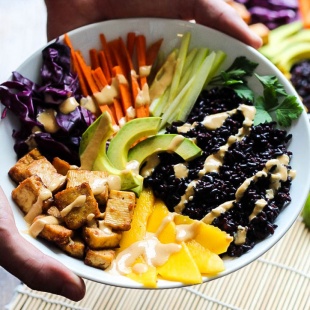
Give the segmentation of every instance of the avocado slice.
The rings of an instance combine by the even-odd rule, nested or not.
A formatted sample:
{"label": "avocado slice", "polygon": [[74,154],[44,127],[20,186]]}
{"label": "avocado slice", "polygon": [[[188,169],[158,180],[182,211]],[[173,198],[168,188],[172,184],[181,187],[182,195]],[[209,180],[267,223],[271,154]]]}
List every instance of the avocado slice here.
{"label": "avocado slice", "polygon": [[87,170],[92,170],[95,161],[98,155],[99,151],[99,147],[104,143],[111,137],[114,132],[112,125],[111,119],[110,115],[106,112],[104,112],[91,124],[83,134],[80,144],[79,151],[80,156],[81,168]]}
{"label": "avocado slice", "polygon": [[147,160],[147,158],[156,153],[165,152],[174,152],[184,159],[185,161],[189,161],[201,155],[202,151],[193,141],[180,135],[176,134],[158,134],[148,138],[140,142],[130,149],[128,155],[128,161],[135,160],[139,162],[140,166]]}
{"label": "avocado slice", "polygon": [[107,140],[111,137],[114,132],[110,115],[106,111],[98,117],[94,123],[89,126],[87,130],[83,133],[80,145],[79,151],[81,164],[81,168],[86,170],[90,170],[105,171],[112,175],[119,176],[121,183],[121,190],[127,190],[141,186],[141,177],[136,175],[130,170],[120,170],[114,167],[108,158],[106,152],[106,144]]}
{"label": "avocado slice", "polygon": [[132,120],[128,122],[122,127],[111,141],[107,151],[107,155],[112,165],[121,170],[125,169],[128,162],[128,152],[131,146],[140,139],[148,136],[155,135],[158,131],[160,127],[161,119],[160,117],[146,117],[144,118],[137,118]]}

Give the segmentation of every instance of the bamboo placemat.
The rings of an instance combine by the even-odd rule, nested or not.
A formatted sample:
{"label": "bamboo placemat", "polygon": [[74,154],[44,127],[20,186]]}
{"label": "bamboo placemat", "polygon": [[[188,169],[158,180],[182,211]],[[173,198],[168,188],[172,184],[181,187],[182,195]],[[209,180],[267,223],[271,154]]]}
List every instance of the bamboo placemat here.
{"label": "bamboo placemat", "polygon": [[283,310],[288,309],[310,309],[310,232],[299,217],[287,234],[270,250],[257,260],[244,268],[225,277],[200,285],[177,289],[155,290],[132,290],[104,285],[86,280],[87,292],[85,298],[79,302],[74,302],[59,296],[32,290],[23,284],[18,287],[12,301],[6,308],[10,310],[27,309],[31,310],[44,309],[54,310],[75,309],[88,309],[92,310],[101,309],[153,309],[238,309],[279,309]]}

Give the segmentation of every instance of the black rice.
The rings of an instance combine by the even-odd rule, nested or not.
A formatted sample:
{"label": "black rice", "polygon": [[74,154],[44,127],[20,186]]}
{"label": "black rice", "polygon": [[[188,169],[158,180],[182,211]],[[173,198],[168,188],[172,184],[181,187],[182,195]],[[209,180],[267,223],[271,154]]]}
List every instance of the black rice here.
{"label": "black rice", "polygon": [[[197,145],[204,151],[202,156],[188,163],[188,176],[183,178],[176,178],[174,171],[174,165],[182,162],[181,158],[175,154],[165,153],[159,154],[160,162],[149,177],[145,177],[145,186],[153,189],[155,196],[162,199],[166,204],[171,212],[174,212],[174,207],[180,202],[181,198],[190,182],[198,179],[194,191],[194,195],[186,202],[182,213],[194,219],[200,220],[213,209],[225,202],[234,200],[236,191],[245,180],[264,168],[266,162],[283,154],[292,155],[286,148],[291,137],[285,130],[277,129],[275,123],[267,123],[252,127],[249,135],[245,136],[242,140],[231,145],[225,155],[223,164],[220,168],[219,173],[208,173],[199,179],[198,172],[203,168],[204,161],[207,157],[219,150],[219,147],[227,143],[228,137],[237,133],[244,119],[243,113],[236,113],[227,119],[221,127],[215,130],[210,130],[201,124],[194,127],[183,136],[190,138],[195,138]],[[256,182],[250,184],[241,200],[234,203],[234,207],[214,219],[211,223],[233,236],[236,234],[239,225],[248,228],[245,243],[238,245],[232,242],[227,252],[228,256],[240,256],[252,248],[258,240],[262,240],[274,233],[276,226],[274,222],[282,208],[291,200],[289,192],[291,184],[291,179],[281,183],[281,186],[272,199],[266,196],[266,191],[270,187],[269,176],[261,178]],[[214,88],[209,91],[205,90],[198,99],[186,123],[201,122],[205,116],[230,110],[237,108],[241,104],[253,105],[252,103],[243,101],[231,90],[227,88]],[[253,210],[255,202],[260,199],[266,200],[267,204],[263,209],[253,220],[249,221],[249,216]],[[177,127],[185,123],[176,122],[167,128],[167,133],[177,133]]]}

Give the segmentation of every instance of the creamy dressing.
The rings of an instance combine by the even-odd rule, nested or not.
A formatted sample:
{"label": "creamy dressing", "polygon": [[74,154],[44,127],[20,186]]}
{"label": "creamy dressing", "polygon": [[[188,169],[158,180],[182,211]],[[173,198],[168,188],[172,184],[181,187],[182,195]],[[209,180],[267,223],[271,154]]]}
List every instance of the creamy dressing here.
{"label": "creamy dressing", "polygon": [[140,66],[139,69],[139,73],[140,77],[148,77],[150,74],[152,66],[148,65],[150,66],[144,65],[146,66]]}
{"label": "creamy dressing", "polygon": [[197,123],[195,122],[192,124],[188,123],[184,123],[182,126],[178,126],[177,128],[177,132],[180,133],[186,133],[188,132],[197,126]]}
{"label": "creamy dressing", "polygon": [[60,104],[59,107],[60,112],[64,114],[68,114],[74,111],[79,105],[79,104],[75,98],[73,97],[69,97]]}
{"label": "creamy dressing", "polygon": [[53,109],[46,109],[46,110],[38,114],[37,119],[44,127],[45,131],[49,133],[54,133],[58,131],[60,127],[58,125],[56,119],[57,112]]}
{"label": "creamy dressing", "polygon": [[125,275],[135,271],[132,267],[135,263],[138,258],[142,257],[147,265],[157,267],[162,265],[169,259],[170,255],[177,252],[181,250],[181,245],[174,243],[167,244],[163,244],[152,234],[148,234],[146,238],[140,241],[134,243],[124,250],[118,254],[114,262],[116,271],[122,275]]}
{"label": "creamy dressing", "polygon": [[211,224],[215,218],[219,217],[222,213],[224,213],[229,210],[233,207],[234,200],[230,201],[228,201],[211,210],[201,221],[207,224]]}
{"label": "creamy dressing", "polygon": [[97,178],[92,181],[89,181],[91,189],[92,189],[94,195],[98,195],[104,191],[106,189],[107,185],[107,179]]}
{"label": "creamy dressing", "polygon": [[98,220],[98,227],[101,231],[107,235],[112,235],[113,233],[111,228],[106,225],[104,220],[100,220],[99,222]]}
{"label": "creamy dressing", "polygon": [[198,233],[198,230],[201,223],[198,222],[200,221],[194,221],[193,223],[189,224],[184,224],[176,225],[176,242],[180,243],[189,241],[195,238]]}
{"label": "creamy dressing", "polygon": [[135,111],[134,107],[130,106],[132,107],[127,108],[126,113],[127,120],[130,120],[135,118],[136,116],[136,111]]}
{"label": "creamy dressing", "polygon": [[109,175],[107,178],[107,180],[109,187],[110,190],[120,190],[121,188],[121,178],[119,176],[113,175]]}
{"label": "creamy dressing", "polygon": [[245,243],[246,241],[246,237],[248,229],[249,228],[245,227],[239,225],[237,229],[237,231],[234,236],[234,243],[237,245],[241,245]]}
{"label": "creamy dressing", "polygon": [[135,106],[137,107],[146,106],[144,105],[149,105],[151,101],[149,92],[149,88],[147,83],[145,83],[142,88],[138,93],[135,99]]}
{"label": "creamy dressing", "polygon": [[126,163],[126,170],[132,171],[134,173],[132,174],[138,175],[139,173],[139,169],[140,163],[136,160],[132,160]]}
{"label": "creamy dressing", "polygon": [[140,172],[141,176],[146,177],[150,176],[154,169],[160,162],[159,158],[157,153],[155,152],[147,158],[146,162],[142,168]]}
{"label": "creamy dressing", "polygon": [[168,146],[167,148],[167,152],[173,152],[181,145],[185,138],[183,135],[176,135],[171,141]]}
{"label": "creamy dressing", "polygon": [[161,69],[160,74],[156,77],[150,90],[150,94],[151,102],[155,99],[160,97],[165,91],[167,87],[171,84],[174,73],[176,62],[175,54],[170,54],[167,59],[167,60],[163,65]]}
{"label": "creamy dressing", "polygon": [[36,201],[31,207],[27,213],[24,218],[27,223],[32,223],[35,217],[41,214],[42,214],[43,202],[48,199],[52,197],[52,193],[49,189],[45,188],[41,188],[40,191],[39,196],[38,196]]}
{"label": "creamy dressing", "polygon": [[206,116],[202,122],[201,122],[206,128],[210,130],[214,130],[221,127],[224,123],[226,119],[237,112],[237,108],[233,110],[214,114]]}
{"label": "creamy dressing", "polygon": [[57,218],[53,216],[46,216],[42,218],[37,220],[30,226],[29,231],[30,235],[36,238],[42,231],[44,229],[45,225],[55,225],[59,224],[59,222]]}
{"label": "creamy dressing", "polygon": [[176,177],[177,178],[181,179],[182,178],[186,178],[188,175],[189,170],[188,169],[186,165],[182,163],[178,163],[180,164],[177,164],[173,166],[174,170],[174,173]]}
{"label": "creamy dressing", "polygon": [[112,104],[114,99],[115,98],[119,98],[119,86],[118,88],[119,79],[121,79],[122,78],[118,76],[113,78],[112,77],[112,81],[110,85],[109,84],[105,86],[104,87],[101,91],[94,94],[94,96],[96,100],[99,105],[104,104]]}
{"label": "creamy dressing", "polygon": [[74,208],[79,208],[83,206],[83,205],[86,201],[86,195],[79,195],[73,202],[68,205],[63,209],[60,212],[61,216],[64,217],[68,215]]}
{"label": "creamy dressing", "polygon": [[267,204],[267,201],[263,199],[260,199],[256,201],[255,204],[253,211],[249,217],[249,221],[252,221],[263,209]]}
{"label": "creamy dressing", "polygon": [[179,203],[174,207],[174,211],[181,214],[185,206],[185,205],[190,199],[194,194],[194,192],[196,184],[199,181],[193,180],[195,181],[191,181],[186,189],[185,194],[181,196],[181,199]]}
{"label": "creamy dressing", "polygon": [[97,106],[92,97],[90,96],[86,96],[88,97],[82,97],[80,103],[81,107],[85,108],[86,109],[94,114],[98,113],[97,112]]}

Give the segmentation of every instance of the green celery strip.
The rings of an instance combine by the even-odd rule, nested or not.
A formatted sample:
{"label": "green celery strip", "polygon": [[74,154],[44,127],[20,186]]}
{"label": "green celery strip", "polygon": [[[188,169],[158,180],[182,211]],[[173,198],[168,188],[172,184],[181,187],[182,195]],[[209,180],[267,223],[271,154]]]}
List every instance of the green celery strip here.
{"label": "green celery strip", "polygon": [[[216,54],[215,52],[211,52],[205,59],[194,78],[193,87],[190,88],[186,93],[182,101],[182,105],[179,109],[179,113],[177,119],[182,121],[186,120],[196,101],[203,88],[203,87],[208,76],[209,75],[215,59]],[[168,122],[172,121],[169,117]]]}
{"label": "green celery strip", "polygon": [[178,91],[179,82],[180,82],[184,64],[187,55],[191,37],[191,33],[190,32],[186,32],[183,36],[181,42],[180,49],[175,70],[175,73],[172,80],[170,93],[169,96],[168,102],[172,102],[176,96]]}

